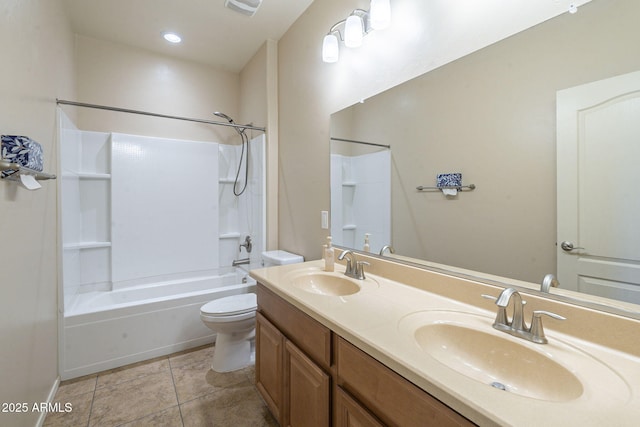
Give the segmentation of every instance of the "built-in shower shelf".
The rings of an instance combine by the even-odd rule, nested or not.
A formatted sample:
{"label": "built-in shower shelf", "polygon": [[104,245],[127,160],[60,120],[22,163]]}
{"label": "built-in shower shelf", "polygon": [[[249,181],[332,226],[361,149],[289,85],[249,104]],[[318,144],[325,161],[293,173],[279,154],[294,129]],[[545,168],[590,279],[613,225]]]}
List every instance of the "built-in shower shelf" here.
{"label": "built-in shower shelf", "polygon": [[342,184],[343,187],[354,187],[358,184],[354,181],[344,181]]}
{"label": "built-in shower shelf", "polygon": [[346,224],[341,228],[344,230],[354,230],[358,227],[354,224]]}
{"label": "built-in shower shelf", "polygon": [[104,248],[111,247],[111,242],[78,242],[76,243],[70,243],[63,246],[64,250],[68,250],[89,249]]}
{"label": "built-in shower shelf", "polygon": [[219,239],[237,239],[241,237],[241,234],[238,232],[231,232],[227,233],[222,233],[219,235]]}

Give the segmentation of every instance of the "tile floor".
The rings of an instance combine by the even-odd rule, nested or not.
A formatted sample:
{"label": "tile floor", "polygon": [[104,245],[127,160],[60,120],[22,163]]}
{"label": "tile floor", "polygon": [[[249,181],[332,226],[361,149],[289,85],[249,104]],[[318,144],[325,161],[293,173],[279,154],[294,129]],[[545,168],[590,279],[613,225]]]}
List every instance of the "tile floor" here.
{"label": "tile floor", "polygon": [[255,370],[253,366],[235,372],[220,374],[209,369],[214,348],[207,346],[65,382],[60,385],[55,398],[56,402],[72,404],[72,411],[67,413],[51,413],[47,417],[43,426],[103,426],[108,427],[117,426],[136,427],[149,426],[158,427],[225,426],[235,427],[240,426],[278,426],[259,395],[254,385]]}

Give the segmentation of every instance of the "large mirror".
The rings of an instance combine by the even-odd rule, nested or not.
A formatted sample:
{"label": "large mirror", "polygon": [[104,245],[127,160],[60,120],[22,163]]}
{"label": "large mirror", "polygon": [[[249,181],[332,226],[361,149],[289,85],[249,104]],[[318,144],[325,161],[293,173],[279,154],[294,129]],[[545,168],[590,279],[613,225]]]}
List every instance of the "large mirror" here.
{"label": "large mirror", "polygon": [[[539,284],[545,275],[557,272],[556,219],[556,94],[560,90],[640,70],[640,56],[636,54],[640,31],[637,21],[640,12],[640,3],[634,0],[594,0],[574,14],[564,14],[402,84],[332,115],[331,139],[360,141],[389,146],[391,169],[390,237],[371,235],[371,252],[378,253],[383,245],[390,244],[395,248],[395,256],[451,266]],[[416,190],[418,186],[435,187],[437,174],[461,173],[463,186],[474,184],[475,190],[466,188],[449,196],[438,190]],[[362,236],[349,240],[332,230],[336,244],[363,250]],[[332,142],[332,154],[345,154],[344,141],[339,146]],[[338,200],[332,191],[332,212]]]}

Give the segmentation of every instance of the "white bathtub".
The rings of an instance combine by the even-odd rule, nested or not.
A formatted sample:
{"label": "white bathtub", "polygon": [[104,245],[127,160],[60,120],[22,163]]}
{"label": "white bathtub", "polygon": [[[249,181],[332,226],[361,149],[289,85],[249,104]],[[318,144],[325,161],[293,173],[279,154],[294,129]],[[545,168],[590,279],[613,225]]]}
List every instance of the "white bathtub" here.
{"label": "white bathtub", "polygon": [[217,276],[200,277],[186,280],[177,280],[110,291],[100,291],[78,294],[70,303],[65,311],[64,318],[62,348],[60,354],[61,378],[65,380],[113,368],[213,342],[216,335],[202,323],[199,316],[200,307],[211,300],[240,293],[255,292],[255,282],[246,271],[239,269],[230,269]]}

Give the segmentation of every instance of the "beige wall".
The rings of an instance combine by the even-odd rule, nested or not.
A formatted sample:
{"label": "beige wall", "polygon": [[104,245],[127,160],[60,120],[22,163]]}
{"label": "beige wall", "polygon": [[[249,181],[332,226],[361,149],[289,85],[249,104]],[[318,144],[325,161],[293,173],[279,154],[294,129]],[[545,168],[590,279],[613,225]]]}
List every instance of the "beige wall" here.
{"label": "beige wall", "polygon": [[[612,2],[595,1],[581,8],[580,13],[560,16],[444,66],[349,108],[355,138],[392,145],[393,244],[399,254],[538,283],[547,273],[556,271],[556,215],[555,98],[557,90],[640,69],[640,57],[629,54],[629,46],[620,41],[640,39],[640,28],[637,24],[640,3],[629,0]],[[447,200],[440,192],[416,193],[417,185],[434,186],[436,173],[462,172],[464,184],[476,184],[478,189]]]}
{"label": "beige wall", "polygon": [[[278,240],[277,204],[278,184],[277,176],[278,148],[277,61],[277,41],[267,40],[255,55],[244,67],[240,74],[240,104],[239,123],[252,123],[256,126],[266,127],[267,145],[266,149],[267,177],[266,181],[268,198],[266,203],[267,221],[267,239],[266,246],[268,250],[277,249]],[[258,133],[254,131],[249,134],[253,136]]]}
{"label": "beige wall", "polygon": [[[622,72],[629,66],[615,67],[589,52],[601,42],[590,36],[582,42],[576,39],[580,35],[563,32],[563,20],[581,19],[584,27],[600,25],[597,16],[621,6],[633,7],[633,0],[596,0],[581,7],[575,16],[562,12],[561,21],[539,24],[555,27],[555,35],[534,44],[535,51],[520,50],[513,63],[502,62],[504,53],[499,46],[482,56],[462,59],[449,68],[441,66],[509,35],[511,29],[502,21],[511,11],[494,9],[496,16],[483,21],[484,10],[468,10],[460,22],[449,22],[465,29],[454,28],[450,40],[441,39],[438,22],[434,22],[429,12],[437,3],[400,0],[393,1],[394,23],[398,15],[405,16],[409,6],[417,29],[406,38],[408,26],[394,27],[367,35],[364,46],[356,50],[341,49],[341,60],[335,64],[323,64],[320,57],[320,42],[329,27],[356,6],[365,6],[367,2],[328,0],[314,3],[279,43],[280,59],[280,145],[281,155],[280,246],[311,258],[320,258],[320,248],[327,231],[320,228],[319,210],[329,210],[329,143],[330,114],[375,94],[427,71],[436,70],[428,86],[438,97],[424,111],[432,116],[419,118],[422,122],[453,121],[458,110],[457,128],[451,132],[436,124],[437,133],[419,132],[405,136],[415,139],[436,139],[435,144],[454,144],[456,154],[448,153],[446,160],[431,164],[418,162],[421,157],[415,156],[413,164],[400,166],[419,170],[421,175],[404,184],[403,189],[394,188],[394,198],[407,196],[398,192],[434,181],[436,172],[462,172],[470,180],[480,179],[475,193],[462,195],[446,207],[458,210],[452,222],[466,221],[470,214],[460,207],[473,200],[477,206],[488,205],[482,216],[499,235],[499,243],[486,250],[480,241],[472,250],[474,259],[467,267],[478,268],[487,261],[499,264],[503,253],[508,252],[513,263],[499,272],[516,277],[528,268],[527,278],[533,280],[540,272],[554,269],[554,255],[546,251],[555,241],[555,169],[555,89]],[[504,124],[506,117],[514,117],[507,138],[490,123],[484,123],[485,135],[470,135],[468,128],[484,118],[469,116],[473,108],[481,108],[495,96],[511,101],[511,106],[500,109],[492,119]],[[457,229],[445,218],[429,215],[421,216],[422,210],[417,209],[414,218],[401,217],[404,222],[438,221],[441,225],[436,236],[422,236],[414,245],[446,242]],[[526,216],[531,221],[526,227],[504,222],[506,214],[489,208],[497,199],[511,199],[517,208],[511,215]],[[516,80],[528,79],[530,74],[538,79],[525,102],[520,103],[520,94],[504,90]],[[568,69],[547,78],[544,73],[554,73],[568,56],[581,56],[582,62],[574,69]],[[476,156],[490,159],[495,173],[491,176],[478,176]],[[518,253],[510,245],[512,238],[529,245],[534,235],[534,249]],[[484,223],[475,228],[464,227],[466,242],[471,242],[483,232]],[[500,175],[510,163],[519,175],[500,184]],[[507,77],[488,86],[483,85],[496,70]],[[494,32],[491,36],[474,27],[476,19]],[[636,62],[630,48],[622,49],[630,57],[628,65]],[[447,80],[447,93],[435,86]],[[548,3],[529,3],[528,7],[542,7]],[[430,155],[432,148],[424,145],[424,155]],[[397,109],[411,109],[409,105],[393,105]],[[533,191],[524,181],[534,179]],[[537,104],[533,111],[526,107],[531,101]],[[446,253],[457,252],[457,247],[447,247]],[[460,151],[458,143],[470,145]],[[561,61],[550,68],[548,61]],[[489,9],[495,6],[492,2],[483,5]],[[572,51],[573,42],[581,51]],[[532,201],[540,203],[528,210]],[[437,252],[432,248],[427,258]],[[585,72],[596,65],[598,70]],[[479,146],[474,141],[478,138],[482,139]],[[469,3],[468,8],[481,7]],[[397,148],[399,140],[390,144]],[[536,264],[531,274],[531,263]]]}
{"label": "beige wall", "polygon": [[[238,118],[239,110],[240,79],[238,74],[217,69],[210,66],[169,57],[133,47],[76,35],[78,101],[89,103],[191,118],[210,120],[223,120],[212,115],[214,111],[221,111],[234,118]],[[64,111],[77,111],[78,127],[85,130],[108,131],[172,138],[237,143],[236,134],[232,128],[145,116],[65,106]]]}
{"label": "beige wall", "polygon": [[[0,235],[2,239],[0,262],[2,296],[0,300],[0,402],[46,402],[57,377],[57,272],[56,249],[56,181],[43,182],[40,190],[32,192],[17,187],[15,183],[0,182]],[[73,80],[73,38],[59,0],[4,1],[0,10],[0,50],[3,64],[0,68],[0,129],[3,134],[28,135],[43,145],[45,157],[45,171],[56,173],[56,97],[74,97]],[[0,426],[34,426],[40,414],[30,412],[26,414],[0,413]]]}

